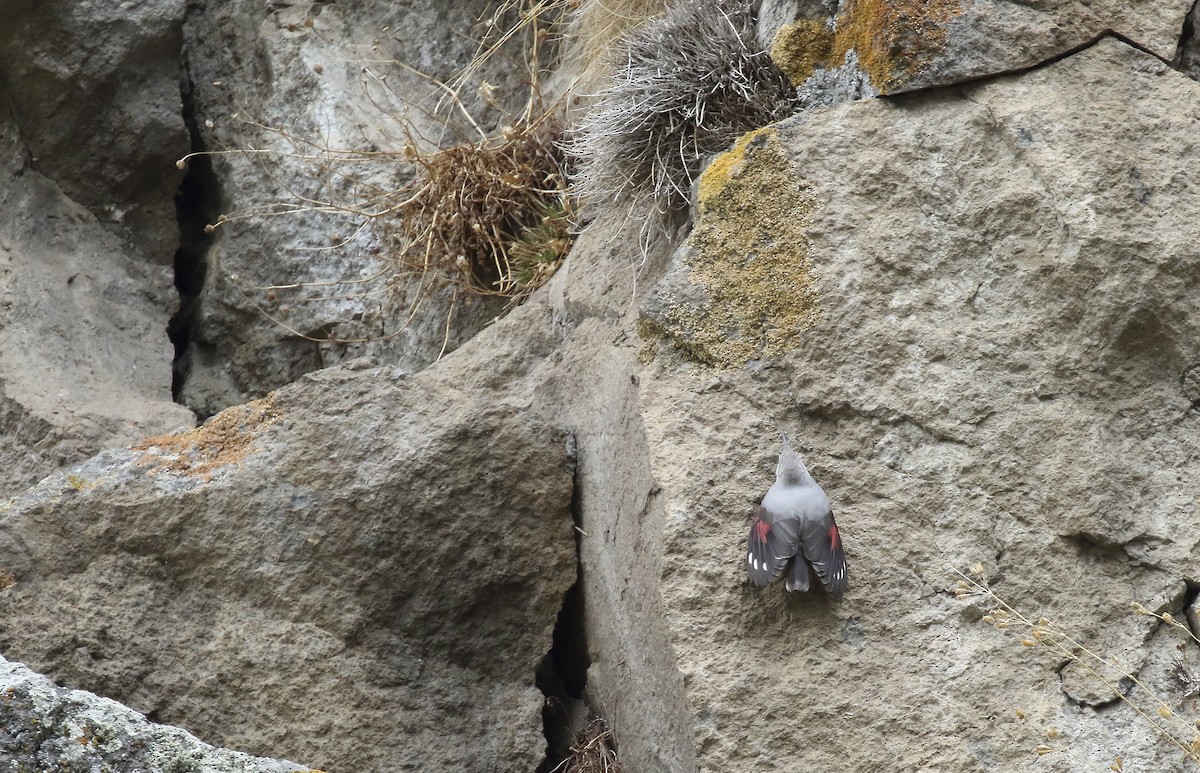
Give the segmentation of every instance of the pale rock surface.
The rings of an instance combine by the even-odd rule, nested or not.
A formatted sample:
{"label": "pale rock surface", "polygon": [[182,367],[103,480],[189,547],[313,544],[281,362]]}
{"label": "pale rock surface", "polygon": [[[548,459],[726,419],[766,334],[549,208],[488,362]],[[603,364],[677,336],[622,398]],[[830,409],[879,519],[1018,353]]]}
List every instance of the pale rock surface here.
{"label": "pale rock surface", "polygon": [[0,496],[26,488],[57,468],[83,460],[104,448],[123,445],[140,436],[193,426],[193,414],[171,400],[171,347],[166,330],[169,313],[175,302],[169,268],[149,261],[141,248],[128,248],[95,213],[71,198],[31,160],[27,139],[11,112],[0,105],[0,439],[0,464],[6,473],[0,484]]}
{"label": "pale rock surface", "polygon": [[[414,373],[465,341],[504,310],[505,301],[465,296],[451,287],[409,277],[396,279],[391,246],[374,228],[387,219],[367,220],[356,213],[384,210],[398,199],[374,199],[381,191],[396,190],[413,176],[402,154],[410,140],[425,151],[481,138],[437,82],[452,83],[477,52],[482,23],[498,4],[489,0],[448,4],[435,0],[399,4],[384,0],[278,3],[235,0],[197,3],[184,26],[188,74],[197,135],[203,149],[216,151],[207,188],[220,190],[209,218],[300,208],[298,214],[233,220],[216,231],[206,247],[207,274],[198,299],[181,401],[204,416],[292,381],[302,373],[368,354]],[[463,105],[484,132],[493,132],[524,107],[527,92],[515,63],[522,55],[505,49],[460,90]],[[486,80],[498,109],[483,100],[475,87]]]}
{"label": "pale rock surface", "polygon": [[[714,199],[757,190],[752,198],[726,202],[735,215],[711,225],[736,231],[799,189],[814,206],[799,212],[807,236],[786,245],[808,256],[808,268],[777,276],[777,313],[800,301],[792,287],[814,290],[816,310],[784,354],[723,369],[691,364],[709,346],[702,323],[683,324],[664,312],[663,298],[683,295],[696,245],[685,245],[644,310],[669,339],[642,378],[638,404],[662,517],[662,566],[657,595],[683,682],[689,717],[680,742],[695,744],[695,770],[875,770],[883,759],[896,770],[1012,771],[1105,769],[1120,756],[1127,770],[1185,771],[1191,764],[1100,683],[1050,647],[1022,647],[1025,630],[995,630],[979,619],[995,602],[955,598],[956,571],[982,563],[997,594],[1036,621],[1043,614],[1104,658],[1114,657],[1184,719],[1172,728],[1189,743],[1195,714],[1184,676],[1200,656],[1194,642],[1129,608],[1132,601],[1180,616],[1192,604],[1198,576],[1200,416],[1180,384],[1200,359],[1200,258],[1193,236],[1200,209],[1194,159],[1200,86],[1151,57],[1110,37],[1055,64],[975,84],[804,112],[772,129],[716,172]],[[788,428],[806,452],[813,474],[833,499],[850,563],[851,590],[842,602],[749,587],[742,568],[749,517],[772,478],[778,425]],[[634,769],[652,769],[670,724],[626,725],[620,740]],[[594,640],[593,694],[615,696],[624,681],[619,644]],[[772,244],[766,236],[725,282],[742,283]],[[717,300],[691,288],[702,319],[722,319]],[[1124,685],[1131,698],[1158,709],[1143,687]],[[663,695],[659,711],[678,711],[678,695]],[[793,173],[776,177],[781,157]]]}
{"label": "pale rock surface", "polygon": [[[1105,658],[1113,656],[1190,723],[1198,652],[1171,629],[1129,612],[1130,601],[1196,620],[1200,364],[1194,144],[1199,87],[1151,56],[1110,38],[1052,64],[959,86],[811,110],[749,139],[711,168],[707,200],[728,206],[700,214],[688,245],[637,249],[637,226],[602,212],[549,288],[415,378],[445,336],[426,320],[383,369],[355,363],[317,373],[160,450],[113,450],[0,505],[0,567],[17,581],[0,593],[0,650],[68,685],[104,694],[217,743],[339,770],[531,770],[542,761],[541,696],[531,683],[575,567],[569,506],[578,518],[591,703],[612,726],[630,771],[845,770],[1059,771],[1188,769],[1146,723],[1068,658],[979,621],[991,603],[954,595],[959,571],[981,562],[998,595],[1034,619],[1044,614]],[[261,3],[195,3],[185,25],[195,129],[211,149],[242,147],[247,127],[228,123],[234,111],[284,128],[386,139],[355,91],[362,59],[343,52],[367,37],[420,67],[438,68],[437,51],[469,52],[458,37],[442,37],[435,4]],[[363,349],[319,348],[281,333],[239,294],[249,286],[344,276],[350,257],[312,262],[282,248],[328,243],[328,221],[314,217],[218,231],[198,323],[191,399],[206,412]],[[973,3],[946,27],[945,45],[895,91],[1031,67],[1112,29],[1170,60],[1188,4]],[[835,505],[850,562],[851,590],[842,602],[750,588],[741,565],[752,510],[771,482],[779,425],[789,428]],[[781,335],[764,319],[771,343],[710,334],[725,286],[753,276],[769,301],[804,318]],[[230,156],[214,161],[224,206],[267,200],[303,179],[302,170]],[[15,118],[2,123],[5,172],[22,176],[19,212],[86,213],[35,188]],[[698,278],[690,261],[733,231],[764,240],[739,256],[744,268]],[[296,314],[307,333],[363,310],[354,300]],[[59,231],[25,224],[0,232],[8,260],[21,240],[50,241]],[[68,260],[42,284],[56,287],[78,272]],[[106,367],[130,371],[135,355],[115,349]],[[44,426],[18,413],[19,431],[40,437]],[[19,474],[32,477],[44,461],[13,459]],[[401,12],[426,32],[396,34]],[[829,87],[861,89],[861,69]],[[770,248],[787,263],[755,261]],[[731,360],[748,346],[766,355]]]}
{"label": "pale rock surface", "polygon": [[23,665],[0,658],[0,758],[0,769],[16,771],[50,770],[61,771],[188,771],[192,773],[308,773],[310,769],[287,761],[252,757],[240,752],[212,747],[179,728],[154,724],[136,712],[109,699],[81,691],[61,688]]}
{"label": "pale rock surface", "polygon": [[[232,409],[192,432],[147,448],[107,452],[0,505],[0,565],[16,582],[0,593],[0,651],[64,684],[102,694],[221,746],[298,759],[330,771],[531,771],[543,760],[542,695],[533,684],[563,598],[577,574],[570,511],[573,459],[569,436],[530,413],[528,402],[471,381],[471,373],[439,367],[407,380],[389,368],[326,369],[278,392],[271,400]],[[492,352],[495,378],[505,361]],[[525,336],[522,357],[536,342]]]}

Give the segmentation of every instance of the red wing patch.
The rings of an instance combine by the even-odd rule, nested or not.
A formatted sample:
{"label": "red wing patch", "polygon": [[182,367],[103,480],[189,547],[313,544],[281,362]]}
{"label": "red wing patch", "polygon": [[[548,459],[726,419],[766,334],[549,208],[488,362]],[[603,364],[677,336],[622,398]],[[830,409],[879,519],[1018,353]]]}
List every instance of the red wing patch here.
{"label": "red wing patch", "polygon": [[837,551],[841,548],[840,534],[836,525],[831,525],[828,532],[831,543],[831,547],[832,551]]}
{"label": "red wing patch", "polygon": [[770,530],[770,525],[765,522],[761,517],[755,519],[753,528],[755,529],[758,539],[765,543],[767,541]]}

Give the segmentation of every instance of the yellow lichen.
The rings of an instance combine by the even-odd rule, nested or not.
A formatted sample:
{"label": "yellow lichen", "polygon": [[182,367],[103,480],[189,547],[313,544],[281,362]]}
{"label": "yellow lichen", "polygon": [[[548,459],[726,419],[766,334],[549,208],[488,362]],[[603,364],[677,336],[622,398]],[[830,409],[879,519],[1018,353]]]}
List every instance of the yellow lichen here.
{"label": "yellow lichen", "polygon": [[833,31],[822,21],[805,19],[786,24],[778,30],[772,42],[770,56],[790,80],[793,85],[799,85],[808,79],[818,67],[829,65],[834,39]]}
{"label": "yellow lichen", "polygon": [[912,76],[925,66],[945,42],[947,24],[963,12],[961,0],[849,0],[837,18],[831,62],[835,66],[842,63],[850,49],[856,52],[859,66],[867,75],[874,87],[884,93],[901,80]]}
{"label": "yellow lichen", "polygon": [[250,453],[252,442],[259,432],[277,419],[280,413],[274,406],[274,396],[270,394],[267,398],[229,408],[213,417],[199,427],[180,433],[153,437],[138,442],[131,448],[147,452],[139,463],[151,465],[155,471],[165,468],[179,473],[210,478],[215,469],[239,462]]}
{"label": "yellow lichen", "polygon": [[665,338],[697,362],[720,369],[738,368],[754,359],[781,355],[796,346],[799,336],[817,317],[817,297],[813,284],[807,234],[817,203],[806,182],[797,175],[781,147],[775,130],[767,127],[742,136],[729,151],[717,158],[701,177],[696,223],[688,242],[689,252],[685,259],[693,281],[704,289],[707,302],[698,305],[664,293],[665,312],[658,321],[643,317],[638,331],[645,337]]}
{"label": "yellow lichen", "polygon": [[847,55],[853,50],[859,67],[878,91],[885,93],[917,74],[928,64],[945,43],[947,24],[963,13],[962,0],[848,0],[830,25],[820,20],[802,20],[782,26],[773,39],[771,56],[796,86],[803,82],[819,67],[836,67],[844,63]]}
{"label": "yellow lichen", "polygon": [[74,474],[67,474],[67,483],[69,487],[78,492],[82,492],[94,488],[95,484]]}

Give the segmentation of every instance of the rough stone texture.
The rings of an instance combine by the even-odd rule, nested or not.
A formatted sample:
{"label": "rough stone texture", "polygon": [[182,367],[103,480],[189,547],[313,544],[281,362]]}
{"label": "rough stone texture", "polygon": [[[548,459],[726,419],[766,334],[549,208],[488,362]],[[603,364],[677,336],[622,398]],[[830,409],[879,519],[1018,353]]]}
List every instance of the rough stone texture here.
{"label": "rough stone texture", "polygon": [[[413,174],[402,153],[410,141],[425,150],[480,138],[441,88],[409,67],[441,82],[451,82],[478,50],[472,38],[482,33],[479,23],[498,3],[486,0],[447,5],[437,0],[398,4],[387,0],[280,3],[239,0],[198,3],[184,26],[197,136],[204,149],[229,153],[212,157],[214,178],[206,184],[218,207],[211,218],[301,207],[300,214],[235,220],[218,229],[206,253],[208,275],[199,296],[182,401],[205,415],[291,381],[302,373],[362,355],[378,356],[413,373],[463,342],[504,310],[503,300],[468,297],[448,284],[396,276],[388,243],[373,228],[387,219],[364,219],[357,212],[383,210],[397,201],[377,199],[381,191],[397,190]],[[505,51],[462,89],[464,105],[486,133],[508,120],[476,93],[475,85],[484,79],[492,86],[495,102],[515,114],[523,107],[527,89]]]}
{"label": "rough stone texture", "polygon": [[[543,760],[542,698],[533,681],[565,593],[576,577],[571,523],[572,459],[568,436],[539,420],[520,396],[506,396],[465,372],[445,367],[406,380],[391,369],[327,369],[277,393],[272,399],[232,409],[183,436],[159,438],[145,448],[107,452],[0,505],[0,564],[17,582],[0,594],[0,650],[61,682],[122,701],[156,720],[185,727],[210,742],[259,754],[288,756],[330,771],[531,771]],[[503,383],[505,359],[496,352],[487,377]],[[522,357],[537,343],[525,338]]]}
{"label": "rough stone texture", "polygon": [[182,176],[173,162],[188,149],[187,132],[180,118],[179,60],[185,0],[137,0],[119,3],[1,0],[0,9],[0,104],[8,104],[29,154],[27,166],[56,183],[68,197],[88,208],[103,228],[120,236],[124,249],[136,258],[170,266],[178,240],[173,196]]}
{"label": "rough stone texture", "polygon": [[31,162],[26,138],[0,101],[0,464],[6,472],[0,491],[5,496],[33,484],[54,469],[84,459],[106,447],[124,445],[139,436],[191,426],[195,419],[189,411],[171,401],[170,364],[173,353],[166,333],[167,317],[174,302],[169,269],[143,261],[139,250],[131,253],[95,214],[67,196]]}
{"label": "rough stone texture", "polygon": [[875,93],[895,93],[960,82],[1037,65],[1085,45],[1111,30],[1167,61],[1173,58],[1192,0],[1171,0],[1153,3],[1129,3],[1122,0],[1053,0],[1035,3],[939,0],[917,3],[890,3],[877,0],[843,0],[835,5],[804,0],[766,0],[760,37],[773,41],[777,50],[791,51],[790,61],[800,68],[790,73],[798,85],[815,76],[814,86],[802,90],[813,105]]}
{"label": "rough stone texture", "polygon": [[[1182,770],[1178,752],[1068,656],[980,622],[991,601],[956,597],[957,570],[981,563],[998,595],[1035,619],[1044,614],[1104,658],[1114,657],[1146,686],[1122,688],[1156,716],[1145,689],[1164,697],[1190,741],[1200,652],[1172,629],[1128,610],[1131,600],[1196,624],[1200,373],[1195,145],[1199,86],[1149,56],[1110,38],[1048,66],[962,85],[817,109],[746,138],[709,168],[686,245],[637,245],[638,227],[602,211],[549,288],[418,376],[400,377],[435,357],[445,331],[426,318],[411,337],[376,349],[389,368],[345,363],[152,449],[110,451],[0,506],[0,597],[0,650],[70,685],[102,693],[219,743],[344,771],[532,769],[542,761],[541,697],[531,684],[574,567],[568,500],[579,520],[590,705],[610,721],[627,770],[878,770],[1041,771]],[[52,432],[52,421],[93,431],[77,411],[164,404],[165,376],[142,352],[163,321],[129,320],[131,288],[157,300],[167,280],[126,257],[112,277],[91,256],[118,252],[117,240],[30,163],[19,104],[0,120],[4,209],[0,418],[16,486],[103,443]],[[338,142],[388,140],[356,90],[362,57],[343,53],[366,38],[424,68],[470,52],[455,31],[474,11],[361,3],[193,3],[186,34],[193,128],[213,150],[279,140],[231,119],[232,112]],[[315,215],[219,230],[198,320],[191,400],[206,411],[369,347],[318,347],[275,329],[237,289],[366,269],[354,253],[312,262],[289,248],[329,243],[329,221]],[[1194,41],[1175,48],[1186,6],[1085,2],[971,4],[929,35],[897,90],[1028,67],[1112,29],[1194,73]],[[841,603],[747,587],[742,550],[752,510],[771,481],[778,425],[789,428],[835,502],[850,561],[852,590]],[[262,202],[305,180],[298,167],[234,156],[213,161],[223,206]],[[809,73],[810,105],[869,94],[870,76],[899,72],[887,58],[849,46],[840,72]],[[314,332],[365,308],[344,299],[289,318],[299,332]],[[845,43],[872,40],[872,2],[846,3]],[[70,389],[54,404],[39,366]],[[130,404],[113,399],[150,371]],[[835,10],[812,0],[801,19]],[[575,485],[565,429],[576,439]]]}
{"label": "rough stone texture", "polygon": [[[1021,647],[1026,631],[996,630],[978,620],[990,601],[955,598],[956,570],[982,562],[997,594],[1035,620],[1043,614],[1104,658],[1112,656],[1180,714],[1176,735],[1190,743],[1195,709],[1172,661],[1192,670],[1200,651],[1176,632],[1129,610],[1132,601],[1182,617],[1196,586],[1200,417],[1181,388],[1184,373],[1200,359],[1200,258],[1191,235],[1200,212],[1194,166],[1200,87],[1154,58],[1110,38],[1045,68],[963,87],[808,111],[778,126],[775,147],[790,160],[795,177],[779,183],[769,154],[726,167],[726,193],[752,208],[751,188],[766,206],[797,185],[818,201],[807,228],[808,276],[780,276],[780,289],[797,279],[812,283],[819,315],[785,356],[701,367],[667,347],[641,379],[640,412],[663,515],[661,598],[692,721],[687,727],[699,770],[872,770],[884,757],[895,770],[1103,770],[1121,756],[1126,770],[1185,770],[1180,753],[1070,659],[1046,647]],[[805,449],[814,474],[834,499],[850,562],[851,590],[842,602],[749,587],[741,563],[752,508],[771,482],[778,424],[789,428]],[[622,750],[643,730],[661,741],[669,725],[624,726]],[[594,686],[621,681],[616,668],[593,668]],[[1154,715],[1157,706],[1139,686],[1128,691]],[[677,340],[703,346],[693,330],[676,325]],[[776,306],[785,310],[794,296],[781,291]]]}
{"label": "rough stone texture", "polygon": [[179,728],[152,724],[145,717],[113,701],[83,691],[63,689],[19,663],[9,662],[0,657],[0,769],[15,771],[44,771],[191,771],[195,773],[307,773],[307,767],[286,761],[251,757],[243,753],[212,747]]}

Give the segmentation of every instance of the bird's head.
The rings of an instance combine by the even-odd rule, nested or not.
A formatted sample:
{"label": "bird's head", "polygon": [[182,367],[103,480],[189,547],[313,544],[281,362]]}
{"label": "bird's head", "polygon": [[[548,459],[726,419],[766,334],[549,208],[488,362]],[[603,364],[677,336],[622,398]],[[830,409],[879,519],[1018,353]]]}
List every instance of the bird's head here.
{"label": "bird's head", "polygon": [[812,480],[800,454],[791,447],[790,440],[781,428],[780,432],[783,444],[777,465],[776,476],[777,480],[785,485],[804,485]]}

